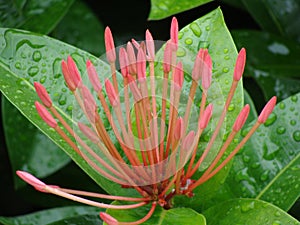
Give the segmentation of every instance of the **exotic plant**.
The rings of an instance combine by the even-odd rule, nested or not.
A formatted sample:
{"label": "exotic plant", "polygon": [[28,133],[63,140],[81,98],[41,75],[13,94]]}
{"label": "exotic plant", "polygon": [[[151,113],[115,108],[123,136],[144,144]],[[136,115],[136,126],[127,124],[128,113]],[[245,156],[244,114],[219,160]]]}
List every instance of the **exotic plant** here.
{"label": "exotic plant", "polygon": [[[23,124],[8,112],[3,115],[7,135],[19,140],[14,145],[9,138],[7,143],[15,149],[21,145],[19,160],[28,160],[26,153],[51,163],[39,163],[36,167],[33,162],[20,166],[13,166],[19,177],[39,191],[56,195],[95,207],[61,208],[52,210],[65,215],[61,223],[73,223],[96,224],[100,222],[99,215],[107,224],[207,224],[248,224],[250,220],[255,224],[297,224],[297,221],[283,211],[287,211],[297,199],[299,162],[296,156],[300,133],[296,125],[299,120],[298,94],[276,105],[276,97],[272,97],[257,117],[250,98],[245,93],[245,104],[241,79],[246,61],[246,50],[242,47],[238,54],[223,19],[221,10],[217,9],[178,31],[177,19],[173,18],[168,42],[154,41],[150,32],[146,31],[145,41],[131,40],[127,45],[116,48],[110,29],[106,28],[104,34],[106,56],[97,58],[81,50],[51,38],[16,29],[0,28],[0,43],[2,47],[0,57],[0,90],[24,115],[67,153],[106,193],[99,189],[99,193],[75,190],[50,184],[37,178],[46,176],[64,165],[68,159],[56,152],[54,158],[47,159],[48,148],[43,145],[48,140],[37,141],[29,128],[22,134],[37,142],[37,149],[32,151],[25,149],[24,138],[18,138],[18,132],[9,133],[9,123]],[[0,218],[1,223],[22,224],[48,224],[60,218],[47,221],[42,211],[35,214],[17,218]],[[88,184],[78,181],[82,188],[88,190]],[[16,185],[25,185],[17,177]],[[96,198],[105,199],[100,203]],[[273,50],[279,44],[271,46]],[[84,214],[93,215],[86,218]]]}

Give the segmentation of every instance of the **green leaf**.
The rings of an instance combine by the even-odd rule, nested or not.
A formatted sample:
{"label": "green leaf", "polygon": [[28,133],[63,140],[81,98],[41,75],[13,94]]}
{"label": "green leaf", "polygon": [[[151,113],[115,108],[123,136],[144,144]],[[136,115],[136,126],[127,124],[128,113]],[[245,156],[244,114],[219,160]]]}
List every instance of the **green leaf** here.
{"label": "green leaf", "polygon": [[77,47],[85,50],[95,55],[99,55],[105,53],[104,42],[104,28],[97,17],[93,13],[90,8],[88,8],[84,2],[80,1],[75,1],[68,12],[65,16],[56,27],[52,33],[52,36],[58,39],[73,45]]}
{"label": "green leaf", "polygon": [[299,222],[288,214],[275,206],[269,203],[263,201],[251,199],[233,199],[220,203],[204,212],[208,225],[226,225],[230,224],[241,225],[247,224],[248,225],[256,225],[260,224],[269,225],[277,225],[282,224],[289,225],[287,224],[294,225],[299,224]]}
{"label": "green leaf", "polygon": [[65,219],[48,224],[49,225],[66,225],[70,224],[83,225],[102,225],[103,223],[100,218],[99,215],[80,215],[82,216],[78,216]]}
{"label": "green leaf", "polygon": [[[70,158],[62,151],[46,136],[30,123],[27,120],[10,102],[6,100],[2,102],[3,114],[3,122],[8,152],[13,171],[20,170],[24,170],[32,173],[41,178],[45,177],[61,168],[70,161]],[[22,187],[25,183],[20,180],[15,174],[14,177],[14,183],[16,188]]]}
{"label": "green leaf", "polygon": [[284,0],[286,1],[278,0],[251,0],[253,1],[242,0],[242,1],[249,12],[256,21],[264,30],[272,33],[276,33],[286,37],[293,38],[296,40],[300,41],[300,32],[298,28],[300,21],[300,5],[299,1],[291,0]]}
{"label": "green leaf", "polygon": [[151,20],[157,20],[162,19],[181,12],[188,10],[207,3],[213,0],[191,0],[181,1],[171,0],[165,1],[155,0],[151,0],[151,7],[150,14],[148,19]]}
{"label": "green leaf", "polygon": [[258,115],[257,116],[257,111],[256,111],[254,103],[250,96],[248,92],[244,89],[244,104],[249,104],[250,108],[251,109],[248,117],[246,123],[247,124],[256,119],[257,119]]}
{"label": "green leaf", "polygon": [[[79,219],[78,221],[79,221],[83,218],[89,217],[91,216],[96,218],[92,219],[97,222],[96,217],[99,213],[99,212],[104,210],[102,210],[98,208],[85,206],[70,206],[66,207],[63,207],[46,210],[41,211],[21,216],[13,217],[0,217],[0,223],[2,223],[6,225],[24,225],[33,224],[44,225],[52,223],[63,220],[69,221],[71,217],[78,217]],[[98,217],[99,223],[97,224],[101,224],[101,220],[100,219],[98,215]],[[64,224],[60,222],[56,224]],[[80,215],[84,217],[79,217]]]}
{"label": "green leaf", "polygon": [[0,24],[1,27],[12,27],[19,28],[45,34],[49,33],[52,30],[65,14],[74,1],[75,0],[47,0],[43,1],[35,0],[27,0],[29,1],[21,0],[15,1],[9,0],[1,1],[0,6],[1,11]]}
{"label": "green leaf", "polygon": [[261,88],[264,94],[266,99],[268,99],[275,95],[281,100],[286,98],[293,94],[300,92],[300,79],[299,81],[300,73],[300,45],[295,42],[288,40],[278,36],[263,32],[247,30],[243,30],[241,31],[233,31],[232,34],[238,48],[245,47],[247,50],[247,61],[245,75],[253,77],[257,82]]}
{"label": "green leaf", "polygon": [[[299,183],[300,179],[300,169],[299,165],[300,157],[300,131],[299,127],[300,121],[299,113],[300,109],[300,93],[277,104],[274,111],[270,116],[265,125],[262,125],[246,144],[244,148],[236,158],[226,182],[230,189],[232,196],[241,197],[249,197],[268,201],[284,210],[288,210],[300,196],[300,187]],[[242,134],[249,129],[246,127]]]}
{"label": "green leaf", "polygon": [[[206,225],[206,221],[204,216],[191,209],[187,208],[176,208],[168,210],[165,210],[159,206],[157,206],[153,214],[150,219],[143,223],[145,225],[149,225],[153,224],[160,225],[170,225],[174,224],[179,225],[188,225],[193,224],[202,225]],[[121,222],[127,222],[136,221],[144,217],[150,210],[149,204],[148,206],[127,210],[114,210],[110,209],[106,212]],[[117,202],[114,202],[114,204],[121,204]]]}

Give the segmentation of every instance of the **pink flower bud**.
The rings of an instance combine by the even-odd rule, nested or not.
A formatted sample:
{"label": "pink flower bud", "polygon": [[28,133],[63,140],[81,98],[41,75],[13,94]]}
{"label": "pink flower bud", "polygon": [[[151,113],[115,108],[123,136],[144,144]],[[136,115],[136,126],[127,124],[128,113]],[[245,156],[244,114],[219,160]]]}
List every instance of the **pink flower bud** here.
{"label": "pink flower bud", "polygon": [[183,67],[181,62],[179,62],[175,68],[174,75],[175,90],[180,91],[182,87],[183,83],[184,77]]}
{"label": "pink flower bud", "polygon": [[137,60],[137,72],[138,80],[141,82],[145,80],[146,76],[146,59],[144,51],[143,52],[142,48],[140,48],[138,49]]}
{"label": "pink flower bud", "polygon": [[163,69],[165,73],[169,73],[171,69],[172,57],[171,43],[169,40],[166,44],[164,52],[163,65]]}
{"label": "pink flower bud", "polygon": [[246,59],[246,52],[245,48],[242,48],[239,53],[236,60],[236,64],[235,65],[233,78],[235,81],[239,81],[242,76],[242,73],[243,75]]}
{"label": "pink flower bud", "polygon": [[125,49],[124,48],[120,48],[119,53],[119,60],[121,72],[124,78],[126,78],[129,72],[129,67],[128,69],[129,64],[129,61],[127,53]]}
{"label": "pink flower bud", "polygon": [[146,44],[148,56],[150,61],[154,61],[155,57],[155,48],[153,38],[149,30],[146,30]]}
{"label": "pink flower bud", "polygon": [[76,88],[80,85],[81,81],[81,77],[78,69],[74,61],[71,56],[68,56],[67,61],[69,71],[71,78],[72,79],[74,84]]}
{"label": "pink flower bud", "polygon": [[114,42],[113,37],[111,31],[109,27],[106,27],[104,35],[105,37],[105,41],[106,53],[107,59],[109,63],[112,63],[116,61],[116,55]]}
{"label": "pink flower bud", "polygon": [[210,68],[208,64],[207,66],[206,60],[209,64],[209,59],[206,59],[208,54],[208,50],[206,49],[200,49],[197,55],[195,60],[194,65],[192,72],[192,78],[196,81],[197,81],[202,78],[202,76],[204,69],[208,69]]}
{"label": "pink flower bud", "polygon": [[110,225],[117,225],[119,224],[117,220],[108,214],[104,212],[100,212],[100,218],[106,223]]}
{"label": "pink flower bud", "polygon": [[128,56],[129,64],[129,72],[131,75],[135,75],[137,73],[136,64],[136,57],[134,49],[131,43],[129,42],[128,41],[126,48]]}
{"label": "pink flower bud", "polygon": [[194,141],[195,136],[195,132],[194,131],[190,131],[184,139],[182,146],[182,149],[186,151],[192,150],[191,148]]}
{"label": "pink flower bud", "polygon": [[118,99],[117,95],[113,86],[111,82],[107,79],[105,81],[105,87],[107,95],[109,99],[111,105],[113,106],[117,106],[119,102]]}
{"label": "pink flower bud", "polygon": [[50,127],[55,128],[57,126],[57,122],[56,121],[43,105],[42,105],[38,102],[36,100],[35,104],[35,108],[36,106],[37,111],[40,116]]}
{"label": "pink flower bud", "polygon": [[71,75],[69,71],[68,65],[63,59],[61,64],[62,68],[62,72],[66,83],[69,89],[73,92],[76,90],[76,86],[72,77],[71,76]]}
{"label": "pink flower bud", "polygon": [[241,111],[236,119],[236,120],[233,126],[233,130],[237,132],[243,127],[246,121],[249,114],[250,108],[249,104],[245,105],[243,109]]}
{"label": "pink flower bud", "polygon": [[37,190],[43,192],[47,192],[44,189],[46,186],[47,185],[29,173],[27,172],[18,170],[16,173],[19,177],[27,183],[34,187]]}
{"label": "pink flower bud", "polygon": [[211,104],[209,104],[204,111],[202,118],[200,120],[200,126],[199,124],[200,129],[205,129],[207,126],[209,122],[212,115],[213,109],[213,105]]}
{"label": "pink flower bud", "polygon": [[202,76],[202,85],[203,89],[208,90],[211,84],[212,76],[212,62],[211,58],[209,54],[208,53],[205,59],[205,61],[203,65]]}
{"label": "pink flower bud", "polygon": [[172,42],[174,49],[171,50],[176,51],[178,48],[178,22],[176,18],[174,16],[172,19],[170,33],[171,42]]}
{"label": "pink flower bud", "polygon": [[37,82],[34,82],[34,86],[37,93],[39,97],[43,103],[47,108],[50,108],[52,105],[52,101],[44,86],[41,84]]}
{"label": "pink flower bud", "polygon": [[258,122],[262,123],[266,123],[265,122],[269,116],[272,112],[276,104],[277,99],[275,95],[274,98],[273,96],[265,106],[260,114],[258,118]]}
{"label": "pink flower bud", "polygon": [[183,122],[183,118],[179,117],[176,122],[174,133],[174,137],[177,141],[178,140],[183,136],[183,127],[184,129]]}
{"label": "pink flower bud", "polygon": [[86,63],[87,72],[89,77],[89,79],[91,83],[92,84],[94,89],[97,93],[101,91],[102,90],[102,86],[99,80],[99,78],[95,68],[91,62],[91,61],[88,60]]}

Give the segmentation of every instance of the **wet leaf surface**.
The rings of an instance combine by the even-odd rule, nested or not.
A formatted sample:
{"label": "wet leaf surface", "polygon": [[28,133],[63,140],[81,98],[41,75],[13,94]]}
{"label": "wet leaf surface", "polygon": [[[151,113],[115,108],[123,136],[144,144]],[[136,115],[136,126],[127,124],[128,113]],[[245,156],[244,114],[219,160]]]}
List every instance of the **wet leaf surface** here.
{"label": "wet leaf surface", "polygon": [[[206,221],[204,216],[191,209],[187,208],[176,208],[168,210],[164,210],[159,206],[157,206],[154,213],[149,220],[148,220],[142,224],[148,225],[152,224],[163,225],[170,225],[174,224],[181,225],[188,225],[193,224],[202,225],[206,225]],[[107,210],[107,214],[108,213],[119,221],[122,222],[136,221],[144,217],[148,212],[151,207],[147,206],[145,207],[141,207],[137,209],[125,210]],[[115,205],[120,203],[114,202]]]}
{"label": "wet leaf surface", "polygon": [[296,225],[300,223],[288,214],[275,206],[269,203],[260,200],[248,199],[233,199],[220,203],[204,212],[208,225],[226,225],[230,224],[241,225],[247,224],[248,225],[256,225],[260,224],[269,225],[282,225],[280,224],[289,225]]}
{"label": "wet leaf surface", "polygon": [[162,19],[175,14],[191,9],[209,2],[213,0],[188,0],[184,1],[168,0],[163,1],[157,0],[151,0],[151,7],[150,14],[148,19],[151,20],[157,20]]}
{"label": "wet leaf surface", "polygon": [[[93,224],[102,224],[98,214],[101,210],[101,209],[93,207],[83,206],[69,206],[67,207],[63,207],[40,211],[22,216],[14,217],[0,217],[0,223],[7,225],[21,225],[36,224],[40,225],[55,224],[72,224],[71,221],[74,222],[74,219],[71,218],[74,217],[77,219],[75,221],[77,225],[81,223],[76,222],[78,218],[78,222],[84,221],[86,222],[91,220],[98,223]],[[65,221],[66,223],[62,223]],[[91,224],[93,223],[88,223]]]}

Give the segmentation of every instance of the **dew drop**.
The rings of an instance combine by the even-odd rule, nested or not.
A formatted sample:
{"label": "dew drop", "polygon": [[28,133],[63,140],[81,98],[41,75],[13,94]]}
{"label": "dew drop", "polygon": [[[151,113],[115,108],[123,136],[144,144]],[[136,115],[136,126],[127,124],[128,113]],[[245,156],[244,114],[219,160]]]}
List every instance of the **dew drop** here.
{"label": "dew drop", "polygon": [[230,58],[227,54],[224,58],[225,60],[229,60]]}
{"label": "dew drop", "polygon": [[177,56],[180,57],[182,57],[186,55],[186,51],[181,47],[179,47],[177,52]]}
{"label": "dew drop", "polygon": [[59,104],[61,105],[65,105],[66,103],[66,96],[65,95],[61,95],[58,101]]}
{"label": "dew drop", "polygon": [[278,211],[276,211],[275,213],[275,217],[276,215],[277,217],[281,216],[281,213]]}
{"label": "dew drop", "polygon": [[20,62],[16,62],[15,65],[16,70],[17,69],[21,69],[22,67]]}
{"label": "dew drop", "polygon": [[254,162],[256,163],[251,164],[251,168],[255,169],[259,167],[260,165],[260,163],[258,162]]}
{"label": "dew drop", "polygon": [[277,119],[277,115],[275,113],[271,113],[267,120],[266,119],[265,126],[269,126],[273,124],[276,120]]}
{"label": "dew drop", "polygon": [[39,82],[42,84],[45,83],[45,82],[47,78],[47,76],[43,76],[41,77]]}
{"label": "dew drop", "polygon": [[40,69],[36,66],[33,66],[29,68],[28,71],[27,70],[29,76],[33,77],[38,74],[39,70]]}
{"label": "dew drop", "polygon": [[266,160],[274,160],[276,156],[279,152],[281,148],[279,146],[272,142],[266,141],[263,144],[263,158]]}
{"label": "dew drop", "polygon": [[260,179],[262,181],[266,181],[269,177],[269,175],[270,171],[268,170],[266,170],[261,174]]}
{"label": "dew drop", "polygon": [[229,112],[234,110],[235,109],[235,105],[233,103],[229,105],[228,110]]}
{"label": "dew drop", "polygon": [[229,51],[229,49],[225,48],[224,50],[223,48],[223,51],[226,55]]}
{"label": "dew drop", "polygon": [[296,120],[292,120],[289,122],[291,123],[289,124],[293,126],[296,125],[297,121],[296,123]]}
{"label": "dew drop", "polygon": [[182,39],[182,38],[184,34],[183,32],[178,32],[178,38],[179,40]]}
{"label": "dew drop", "polygon": [[168,6],[163,2],[162,2],[158,4],[158,7],[162,10],[168,10]]}
{"label": "dew drop", "polygon": [[278,134],[284,134],[286,130],[286,128],[281,126],[276,129],[276,130]]}
{"label": "dew drop", "polygon": [[294,95],[294,96],[291,97],[291,99],[293,102],[297,102],[298,98],[298,97]]}
{"label": "dew drop", "polygon": [[23,90],[19,89],[15,92],[18,94],[23,94],[24,93]]}
{"label": "dew drop", "polygon": [[25,107],[27,104],[26,102],[22,101],[20,103],[21,106]]}
{"label": "dew drop", "polygon": [[210,30],[210,26],[206,26],[205,28],[207,32],[208,31]]}
{"label": "dew drop", "polygon": [[194,22],[195,23],[191,23],[190,28],[195,36],[200,37],[202,33],[202,32],[198,24]]}
{"label": "dew drop", "polygon": [[69,105],[66,110],[70,112],[73,110],[73,106],[71,105]]}
{"label": "dew drop", "polygon": [[35,62],[39,62],[41,60],[42,56],[40,51],[34,51],[33,55],[32,56],[32,57]]}
{"label": "dew drop", "polygon": [[254,203],[255,205],[254,201],[250,201],[252,202],[245,203],[241,205],[241,212],[245,213],[253,209],[254,209]]}
{"label": "dew drop", "polygon": [[285,109],[285,103],[284,102],[280,102],[279,105],[280,110],[281,109]]}
{"label": "dew drop", "polygon": [[243,169],[237,172],[236,177],[237,181],[240,182],[245,180],[249,180],[250,178],[247,172],[247,168],[246,168],[244,169]]}
{"label": "dew drop", "polygon": [[279,225],[283,224],[279,221],[277,220],[273,222],[272,225]]}
{"label": "dew drop", "polygon": [[229,72],[229,68],[228,67],[224,67],[223,70],[224,74],[225,73]]}
{"label": "dew drop", "polygon": [[249,156],[244,154],[242,158],[245,163],[248,163],[250,161],[250,157]]}
{"label": "dew drop", "polygon": [[293,133],[293,138],[296,142],[300,142],[300,130],[298,130]]}
{"label": "dew drop", "polygon": [[194,42],[193,41],[191,38],[187,38],[186,40],[185,38],[185,44],[190,45]]}

